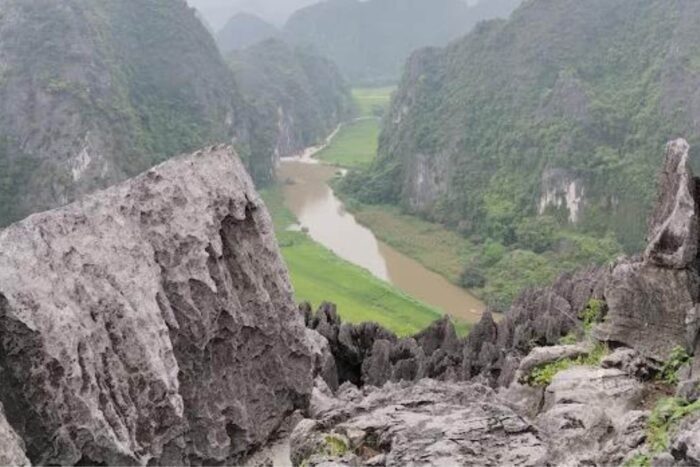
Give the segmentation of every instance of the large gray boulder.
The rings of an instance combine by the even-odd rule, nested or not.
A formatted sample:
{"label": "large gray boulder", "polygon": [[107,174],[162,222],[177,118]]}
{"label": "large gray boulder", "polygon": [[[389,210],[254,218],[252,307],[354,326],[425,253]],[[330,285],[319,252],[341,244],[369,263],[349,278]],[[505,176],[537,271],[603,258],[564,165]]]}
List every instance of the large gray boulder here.
{"label": "large gray boulder", "polygon": [[675,347],[689,348],[686,320],[693,312],[700,288],[700,281],[696,271],[689,269],[679,269],[661,268],[649,263],[629,261],[625,260],[615,266],[605,290],[605,295],[608,311],[605,321],[596,329],[595,336],[601,340],[621,343],[633,348],[646,357],[665,362]]}
{"label": "large gray boulder", "polygon": [[620,370],[588,367],[575,367],[556,375],[545,391],[544,404],[535,422],[550,445],[550,461],[556,465],[602,465],[619,463],[626,453],[643,442],[646,430],[646,414],[641,413],[628,417],[629,413],[640,406],[644,393],[643,385]]}
{"label": "large gray boulder", "polygon": [[313,363],[301,317],[296,310],[288,275],[276,245],[271,220],[242,165],[228,147],[218,147],[167,162],[138,177],[58,210],[35,215],[0,232],[0,382],[0,401],[4,402],[8,421],[25,442],[28,456],[36,464],[150,464],[235,463],[251,450],[267,441],[288,414],[307,405],[311,392]]}
{"label": "large gray boulder", "polygon": [[547,447],[541,440],[536,428],[505,405],[491,389],[477,384],[453,383],[424,379],[416,383],[388,383],[382,388],[364,388],[361,392],[349,387],[340,391],[335,402],[328,405],[326,410],[316,413],[316,420],[307,420],[299,424],[292,434],[292,459],[296,465],[357,465],[361,463],[391,466],[419,465],[425,466],[466,465],[543,465],[547,459]]}
{"label": "large gray boulder", "polygon": [[648,245],[645,252],[645,260],[660,267],[683,269],[693,264],[696,260],[698,249],[699,221],[696,194],[696,182],[690,166],[689,145],[685,140],[679,139],[669,143],[667,147],[664,166],[659,183],[659,199],[650,218]]}

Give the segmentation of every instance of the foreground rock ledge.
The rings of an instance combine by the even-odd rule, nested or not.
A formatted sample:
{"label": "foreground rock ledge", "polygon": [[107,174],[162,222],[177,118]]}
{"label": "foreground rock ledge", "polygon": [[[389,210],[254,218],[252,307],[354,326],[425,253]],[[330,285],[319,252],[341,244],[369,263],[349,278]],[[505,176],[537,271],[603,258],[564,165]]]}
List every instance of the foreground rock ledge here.
{"label": "foreground rock ledge", "polygon": [[234,463],[253,448],[265,443],[288,414],[307,404],[311,389],[312,360],[301,318],[296,313],[286,269],[281,260],[268,215],[240,161],[224,146],[172,160],[134,179],[58,210],[35,215],[0,232],[0,387],[0,398],[10,425],[23,441],[27,455],[34,464],[147,464]]}

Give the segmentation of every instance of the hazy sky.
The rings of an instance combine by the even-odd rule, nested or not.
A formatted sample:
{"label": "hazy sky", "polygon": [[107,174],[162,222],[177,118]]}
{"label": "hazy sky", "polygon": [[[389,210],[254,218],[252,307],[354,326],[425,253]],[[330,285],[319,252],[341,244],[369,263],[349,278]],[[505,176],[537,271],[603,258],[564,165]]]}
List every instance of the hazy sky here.
{"label": "hazy sky", "polygon": [[274,23],[278,25],[282,25],[289,15],[298,9],[318,2],[320,0],[188,0],[189,4],[198,9],[215,30],[220,29],[228,20],[232,16],[236,13],[242,11],[255,14],[266,20]]}

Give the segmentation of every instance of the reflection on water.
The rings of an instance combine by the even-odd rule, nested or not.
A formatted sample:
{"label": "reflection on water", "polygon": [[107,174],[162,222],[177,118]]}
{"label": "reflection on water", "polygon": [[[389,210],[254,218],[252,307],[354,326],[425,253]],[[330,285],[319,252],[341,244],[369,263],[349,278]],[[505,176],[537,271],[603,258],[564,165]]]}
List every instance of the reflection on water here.
{"label": "reflection on water", "polygon": [[400,253],[391,247],[377,240],[371,231],[357,223],[354,217],[347,212],[328,184],[338,170],[326,165],[297,160],[286,160],[281,163],[278,174],[280,180],[286,181],[284,189],[286,204],[299,220],[299,227],[308,229],[308,234],[316,241],[322,244],[344,259],[368,270],[377,277],[393,284],[406,293],[455,317],[476,323],[484,309],[483,303],[463,289],[454,285],[439,275],[428,270],[416,261]]}

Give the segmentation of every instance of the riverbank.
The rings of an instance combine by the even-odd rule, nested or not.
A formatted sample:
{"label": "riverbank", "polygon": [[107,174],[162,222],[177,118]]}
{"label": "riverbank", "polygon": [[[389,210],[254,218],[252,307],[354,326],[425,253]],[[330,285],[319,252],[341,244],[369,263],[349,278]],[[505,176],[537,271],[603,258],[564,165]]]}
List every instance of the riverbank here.
{"label": "riverbank", "polygon": [[345,202],[359,223],[371,230],[379,239],[418,261],[427,268],[445,277],[455,284],[467,288],[475,295],[496,309],[506,309],[523,289],[541,286],[551,282],[561,273],[574,270],[586,265],[606,263],[620,253],[622,247],[611,237],[597,238],[567,230],[560,230],[554,233],[553,248],[540,254],[515,246],[507,247],[491,240],[477,243],[443,226],[403,213],[398,207],[382,205],[363,205],[345,197]]}
{"label": "riverbank", "polygon": [[[297,301],[307,301],[316,306],[331,298],[336,305],[343,320],[354,323],[369,321],[377,322],[398,334],[404,336],[416,333],[441,316],[440,312],[410,297],[391,285],[374,277],[368,271],[343,260],[329,250],[313,240],[304,232],[289,230],[289,226],[297,224],[297,220],[285,205],[281,186],[264,189],[262,195],[274,221],[278,241],[289,270]],[[469,332],[470,325],[464,322],[456,322],[459,331],[463,336]]]}

